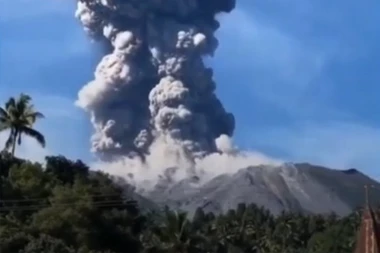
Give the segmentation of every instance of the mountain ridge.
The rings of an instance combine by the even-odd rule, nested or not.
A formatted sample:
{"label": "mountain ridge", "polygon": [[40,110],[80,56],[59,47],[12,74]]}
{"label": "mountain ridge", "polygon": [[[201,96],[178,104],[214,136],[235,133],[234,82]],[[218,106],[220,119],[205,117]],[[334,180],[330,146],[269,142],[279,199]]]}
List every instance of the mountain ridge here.
{"label": "mountain ridge", "polygon": [[[279,166],[260,165],[243,168],[234,173],[220,175],[201,185],[195,179],[185,179],[165,188],[161,187],[144,194],[144,197],[153,201],[159,205],[166,205],[172,208],[183,210],[192,215],[199,206],[203,211],[218,213],[225,212],[236,207],[239,203],[254,204],[265,207],[274,214],[278,214],[284,211],[319,214],[325,214],[333,212],[341,216],[346,215],[358,207],[364,205],[364,185],[374,185],[371,195],[380,196],[380,183],[356,169],[342,170],[332,169],[307,163],[285,163]],[[380,204],[378,196],[372,203],[376,205]]]}

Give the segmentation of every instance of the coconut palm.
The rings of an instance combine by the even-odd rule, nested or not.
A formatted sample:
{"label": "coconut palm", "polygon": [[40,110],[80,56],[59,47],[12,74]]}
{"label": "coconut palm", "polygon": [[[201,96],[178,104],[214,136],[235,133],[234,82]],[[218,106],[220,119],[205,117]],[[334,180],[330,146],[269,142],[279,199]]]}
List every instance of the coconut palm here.
{"label": "coconut palm", "polygon": [[7,151],[11,150],[12,157],[15,153],[16,144],[21,145],[22,141],[22,135],[26,135],[32,137],[40,143],[42,147],[45,147],[45,139],[43,135],[39,132],[32,128],[37,119],[45,118],[43,114],[35,110],[33,105],[31,102],[31,97],[25,94],[21,94],[18,98],[11,97],[5,104],[4,108],[0,108],[0,132],[2,131],[9,130],[10,132],[9,136],[5,144],[4,150]]}

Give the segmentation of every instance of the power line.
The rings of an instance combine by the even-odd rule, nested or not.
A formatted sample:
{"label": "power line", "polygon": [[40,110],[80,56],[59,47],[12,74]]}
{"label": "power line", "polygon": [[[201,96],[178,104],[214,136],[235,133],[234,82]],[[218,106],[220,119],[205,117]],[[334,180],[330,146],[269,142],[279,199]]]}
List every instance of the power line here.
{"label": "power line", "polygon": [[86,202],[68,203],[64,203],[42,204],[38,205],[20,206],[8,206],[0,207],[0,212],[17,211],[33,211],[42,209],[50,207],[71,207],[83,205],[84,206],[87,204],[92,207],[121,207],[125,206],[125,207],[131,204],[130,201],[123,202],[122,200],[110,200],[108,201],[102,201]]}
{"label": "power line", "polygon": [[[69,207],[89,204],[90,206],[97,207],[119,207],[131,205],[131,202],[136,202],[135,200],[119,194],[93,194],[84,196],[90,199],[84,199],[80,197],[69,202],[72,203],[55,203],[49,200],[51,198],[42,198],[20,199],[12,199],[0,200],[0,204],[4,205],[0,207],[0,212],[17,211],[30,211],[37,210],[54,206],[55,207]],[[98,198],[119,198],[117,199],[92,200]]]}
{"label": "power line", "polygon": [[[80,206],[80,202],[75,204],[62,204],[46,205],[42,205],[22,206],[16,206],[2,207],[0,208],[0,212],[19,211],[35,211],[51,207],[69,207]],[[105,203],[107,202],[103,203],[91,203],[91,205],[90,206],[98,208],[107,207],[124,207],[128,206],[128,203],[113,202]]]}
{"label": "power line", "polygon": [[[19,198],[21,199],[9,199],[1,200],[0,198],[0,203],[20,203],[38,201],[47,201],[50,199],[48,198],[35,198],[23,199]],[[120,197],[124,199],[126,198],[121,194],[91,194],[89,195],[84,195],[84,196],[92,198],[101,197]]]}

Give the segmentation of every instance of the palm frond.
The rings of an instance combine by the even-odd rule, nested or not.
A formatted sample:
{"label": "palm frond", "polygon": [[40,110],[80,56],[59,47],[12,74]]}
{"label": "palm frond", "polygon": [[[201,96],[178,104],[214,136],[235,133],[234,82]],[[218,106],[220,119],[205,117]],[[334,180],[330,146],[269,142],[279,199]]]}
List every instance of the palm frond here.
{"label": "palm frond", "polygon": [[31,96],[27,95],[28,94],[21,93],[17,101],[17,104],[21,104],[28,105],[31,101],[32,100]]}
{"label": "palm frond", "polygon": [[0,118],[5,118],[9,117],[9,116],[6,110],[1,107],[0,108]]}
{"label": "palm frond", "polygon": [[0,107],[0,131],[1,131],[10,127],[11,123],[10,125],[11,120],[10,116],[7,112],[7,111]]}
{"label": "palm frond", "polygon": [[41,119],[45,117],[41,112],[36,111],[32,111],[32,109],[29,109],[24,115],[25,120],[27,121],[30,126],[31,126],[35,123],[37,119]]}
{"label": "palm frond", "polygon": [[35,139],[40,143],[42,147],[45,147],[46,145],[45,137],[39,132],[29,127],[25,126],[24,126],[20,128],[20,132],[25,134]]}
{"label": "palm frond", "polygon": [[43,114],[40,112],[34,112],[31,114],[27,116],[32,116],[37,119],[40,119],[45,118],[44,114]]}
{"label": "palm frond", "polygon": [[16,106],[16,102],[15,98],[11,97],[5,104],[5,110],[7,110],[8,112],[9,108],[13,107],[14,109]]}
{"label": "palm frond", "polygon": [[7,110],[1,107],[0,108],[0,131],[3,131],[10,128],[11,126],[11,118]]}
{"label": "palm frond", "polygon": [[0,118],[0,132],[7,130],[11,128],[10,124],[7,122],[6,121],[2,122]]}
{"label": "palm frond", "polygon": [[9,119],[12,121],[13,121],[18,118],[18,112],[16,104],[16,102],[15,98],[11,97],[5,104],[5,108],[4,108],[7,114]]}
{"label": "palm frond", "polygon": [[[11,97],[5,104],[5,107],[1,108],[0,106],[0,131],[11,130],[11,134],[6,143],[6,149],[13,148],[12,153],[14,153],[15,146],[12,146],[17,142],[20,146],[22,139],[22,134],[27,135],[35,139],[45,148],[46,142],[44,136],[39,132],[32,128],[37,119],[44,118],[44,115],[40,112],[36,111],[32,103],[31,104],[32,98],[28,95],[21,93],[18,98]],[[13,130],[17,129],[16,132]]]}
{"label": "palm frond", "polygon": [[29,106],[32,99],[30,96],[22,93],[19,97],[17,101],[16,102],[16,107],[18,112],[20,116],[24,114],[28,109]]}

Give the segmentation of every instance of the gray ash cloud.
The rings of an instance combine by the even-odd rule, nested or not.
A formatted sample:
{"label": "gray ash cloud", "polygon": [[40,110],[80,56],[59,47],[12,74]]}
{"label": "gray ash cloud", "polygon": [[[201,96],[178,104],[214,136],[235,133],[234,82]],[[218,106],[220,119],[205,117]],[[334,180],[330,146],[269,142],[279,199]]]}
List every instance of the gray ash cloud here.
{"label": "gray ash cloud", "polygon": [[92,138],[92,151],[105,161],[121,156],[144,157],[149,153],[150,146],[155,142],[173,143],[181,147],[188,156],[194,158],[202,157],[217,150],[215,140],[222,135],[232,136],[235,126],[234,116],[227,112],[215,94],[215,86],[212,69],[205,66],[203,56],[212,56],[217,47],[218,42],[214,34],[220,25],[215,17],[219,13],[232,11],[235,6],[235,0],[79,0],[75,14],[88,34],[105,45],[105,54],[95,70],[95,78],[80,90],[76,104],[89,112],[95,132]]}

